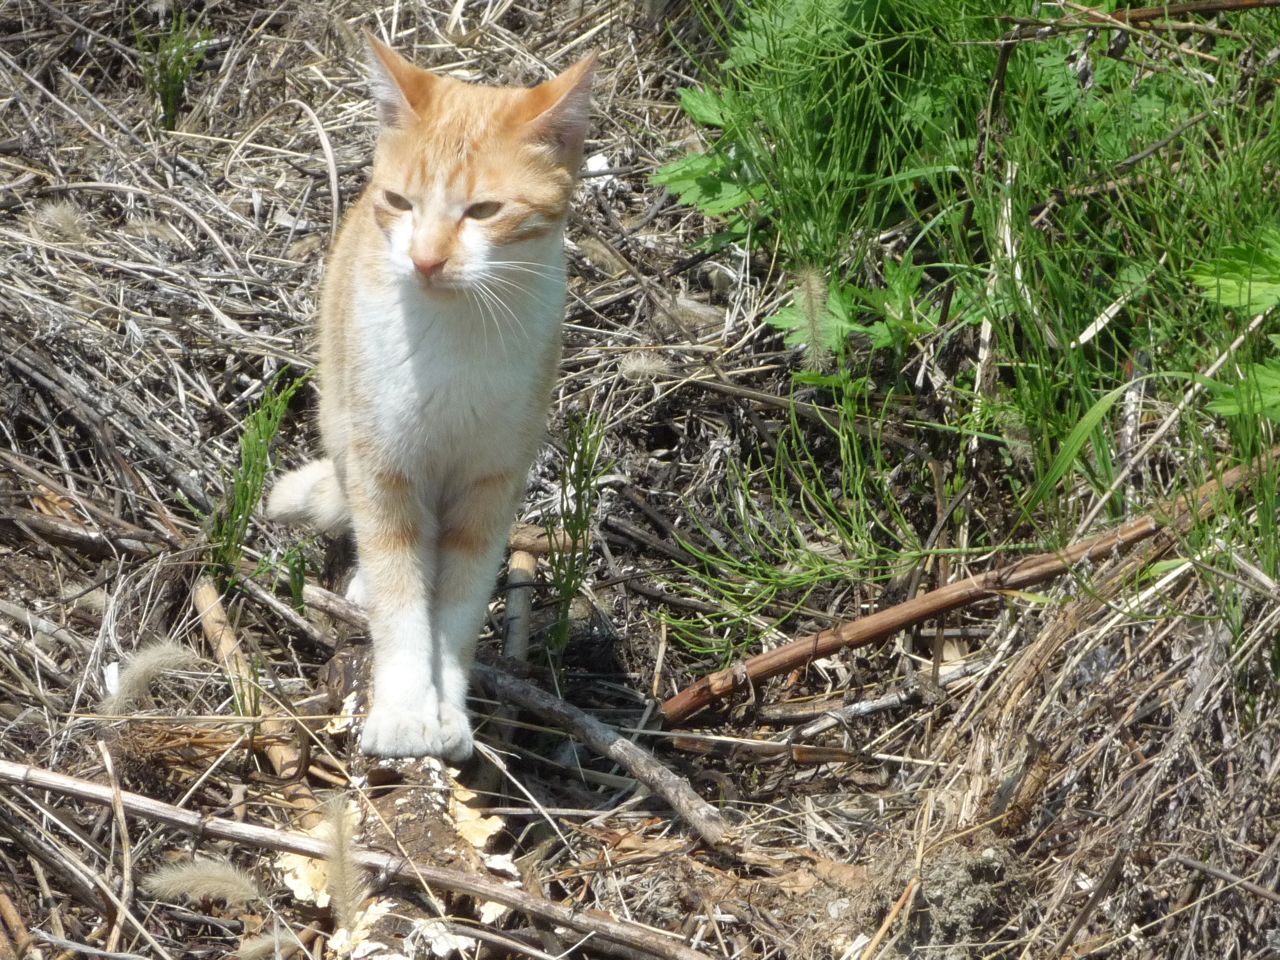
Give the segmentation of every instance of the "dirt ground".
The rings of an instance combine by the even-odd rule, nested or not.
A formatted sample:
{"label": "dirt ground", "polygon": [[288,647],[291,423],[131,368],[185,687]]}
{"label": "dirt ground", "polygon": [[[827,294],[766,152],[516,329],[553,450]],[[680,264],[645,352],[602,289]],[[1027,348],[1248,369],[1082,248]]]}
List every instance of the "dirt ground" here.
{"label": "dirt ground", "polygon": [[[6,0],[0,7],[0,763],[0,956],[392,956],[1017,957],[1280,957],[1280,759],[1274,666],[1280,598],[1242,591],[1243,642],[1217,628],[1215,595],[1200,580],[1183,557],[1176,534],[1160,534],[1043,587],[1044,603],[999,596],[855,650],[836,652],[665,725],[659,704],[730,661],[680,644],[666,618],[708,603],[687,588],[691,541],[716,534],[734,469],[785,427],[794,357],[764,320],[780,296],[767,256],[699,245],[715,229],[648,180],[697,136],[677,107],[708,41],[685,4],[582,2],[196,2],[185,13],[207,33],[170,132],[145,77],[150,45],[174,22],[173,4],[89,0]],[[539,652],[556,607],[544,561],[532,590],[533,651],[527,664],[500,657],[509,595],[499,588],[480,656],[524,688],[552,691],[661,763],[684,808],[617,754],[582,745],[582,728],[478,683],[473,708],[485,751],[458,773],[425,763],[373,766],[356,754],[349,717],[364,666],[361,617],[337,598],[350,551],[311,537],[293,574],[305,605],[293,605],[288,554],[298,535],[253,516],[233,578],[210,568],[210,521],[232,494],[243,424],[275,379],[311,369],[310,325],[332,223],[361,187],[374,122],[362,79],[360,30],[369,28],[428,67],[467,79],[531,85],[595,48],[602,58],[588,166],[569,225],[570,302],[549,446],[532,473],[521,531],[557,525],[568,420],[591,413],[606,429],[588,576],[559,668]],[[772,647],[909,598],[898,585],[838,584],[760,631]],[[293,398],[272,452],[273,469],[301,461],[316,445],[311,386]],[[327,874],[288,852],[308,830],[330,849]],[[195,833],[125,794],[212,820]],[[194,860],[205,868],[163,884],[156,871]],[[904,503],[926,532],[937,516],[930,502]],[[935,676],[929,651],[946,635],[947,662]],[[820,732],[805,728],[843,706],[846,712]],[[239,889],[209,863],[239,867]],[[938,585],[932,568],[919,573],[920,592]],[[702,814],[727,828],[714,843]],[[480,878],[480,893],[448,878]]]}

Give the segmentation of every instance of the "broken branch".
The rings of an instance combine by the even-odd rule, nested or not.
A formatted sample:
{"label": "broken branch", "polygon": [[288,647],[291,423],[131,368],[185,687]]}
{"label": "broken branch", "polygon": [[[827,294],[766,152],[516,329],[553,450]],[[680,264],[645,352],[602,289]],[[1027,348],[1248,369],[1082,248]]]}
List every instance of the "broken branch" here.
{"label": "broken branch", "polygon": [[[1184,528],[1192,519],[1207,513],[1214,495],[1235,488],[1252,475],[1248,466],[1240,466],[1201,486],[1193,497],[1181,496],[1170,507],[1164,520],[1154,511],[1116,529],[1076,543],[1058,552],[1034,555],[1019,562],[949,584],[895,606],[802,638],[703,677],[666,700],[659,709],[669,724],[679,723],[717,700],[842,649],[862,647],[887,638],[902,629],[1011,590],[1025,589],[1067,572],[1078,563],[1098,560],[1150,537],[1166,527]],[[1270,452],[1269,459],[1280,457],[1280,447]]]}
{"label": "broken branch", "polygon": [[729,837],[731,828],[718,811],[696,793],[688,782],[615,730],[569,703],[542,690],[534,685],[484,664],[476,664],[471,672],[476,681],[500,702],[518,704],[561,727],[580,739],[598,753],[616,762],[661,798],[710,845],[720,847]]}
{"label": "broken branch", "polygon": [[[695,793],[689,783],[613,729],[583,711],[527,682],[491,666],[476,663],[471,676],[501,702],[518,704],[532,711],[576,736],[603,756],[613,760],[667,803],[709,844],[721,847],[729,838],[731,828],[718,811]],[[308,585],[304,590],[304,599],[358,627],[367,628],[367,617],[361,609],[318,587]]]}

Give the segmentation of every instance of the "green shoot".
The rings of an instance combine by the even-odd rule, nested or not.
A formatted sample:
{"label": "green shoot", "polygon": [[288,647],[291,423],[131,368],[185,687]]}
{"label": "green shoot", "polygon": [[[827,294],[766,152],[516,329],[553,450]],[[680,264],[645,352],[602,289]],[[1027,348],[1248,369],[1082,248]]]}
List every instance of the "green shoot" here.
{"label": "green shoot", "polygon": [[190,79],[203,60],[206,46],[212,35],[209,31],[188,22],[184,13],[179,9],[173,16],[166,32],[147,35],[135,25],[136,42],[140,50],[145,83],[159,103],[161,111],[161,124],[166,131],[175,129]]}
{"label": "green shoot", "polygon": [[[769,451],[749,452],[694,512],[695,556],[680,584],[714,612],[673,621],[676,635],[701,653],[726,658],[781,630],[818,623],[840,585],[899,579],[900,571],[931,557],[964,557],[1040,548],[1089,509],[1087,499],[1127,478],[1105,506],[1114,519],[1148,510],[1239,462],[1265,462],[1280,414],[1280,338],[1270,315],[1190,407],[1179,406],[1192,373],[1205,370],[1250,320],[1280,305],[1280,195],[1272,182],[1280,160],[1280,98],[1273,97],[1274,75],[1255,76],[1254,51],[1280,45],[1280,23],[1270,14],[1241,11],[1208,57],[1165,42],[1115,44],[1105,32],[1051,31],[1012,46],[997,81],[998,37],[1011,28],[984,7],[927,0],[763,0],[725,13],[702,8],[721,55],[680,98],[683,111],[704,129],[708,146],[663,167],[655,178],[715,222],[716,239],[754,247],[788,272],[791,298],[769,319],[783,345],[798,351],[792,381],[815,418],[798,418]],[[1264,479],[1251,501],[1241,505],[1224,542],[1250,545],[1240,556],[1273,579],[1280,555],[1273,480]],[[1131,459],[1175,406],[1180,412],[1162,435],[1163,467]],[[1203,532],[1210,558],[1225,535],[1220,526]],[[946,543],[928,537],[946,508]],[[1224,554],[1223,573],[1248,579]]]}
{"label": "green shoot", "polygon": [[603,471],[600,461],[603,432],[600,422],[593,417],[569,418],[565,428],[565,459],[560,481],[558,518],[559,532],[549,527],[548,566],[557,597],[557,616],[547,647],[553,657],[558,658],[563,652],[569,639],[571,605],[585,582],[589,570],[590,552],[590,527],[598,499],[597,483]]}
{"label": "green shoot", "polygon": [[306,376],[290,380],[281,387],[284,377],[281,373],[266,387],[259,405],[246,418],[239,442],[240,456],[235,474],[230,480],[224,502],[211,517],[209,534],[212,547],[212,564],[224,575],[231,575],[238,566],[251,519],[263,494],[269,459],[269,446],[276,433],[294,394],[306,380]]}

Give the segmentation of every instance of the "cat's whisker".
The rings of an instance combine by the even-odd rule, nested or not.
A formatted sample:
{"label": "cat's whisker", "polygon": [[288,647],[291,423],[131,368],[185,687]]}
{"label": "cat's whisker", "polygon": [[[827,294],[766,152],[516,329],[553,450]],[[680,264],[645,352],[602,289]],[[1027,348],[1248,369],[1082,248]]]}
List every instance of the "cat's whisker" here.
{"label": "cat's whisker", "polygon": [[478,285],[472,285],[472,289],[475,293],[476,308],[480,315],[480,325],[484,330],[485,349],[489,348],[489,324],[493,325],[494,333],[498,333],[498,342],[502,344],[503,352],[506,352],[507,345],[502,334],[502,323],[499,323],[497,312],[494,308],[493,297]]}
{"label": "cat's whisker", "polygon": [[487,275],[480,280],[487,284],[499,284],[506,290],[537,302],[542,301],[539,297],[527,288],[509,279],[494,275]]}
{"label": "cat's whisker", "polygon": [[464,288],[464,294],[473,307],[480,316],[481,324],[485,339],[485,343],[486,351],[488,346],[487,337],[487,317],[484,309],[484,305],[472,287]]}
{"label": "cat's whisker", "polygon": [[541,260],[527,260],[506,258],[508,259],[493,260],[494,263],[507,264],[514,264],[523,265],[544,267],[548,269],[554,269],[553,265]]}
{"label": "cat's whisker", "polygon": [[503,353],[505,354],[507,349],[505,339],[504,325],[498,316],[497,312],[498,308],[506,309],[506,307],[497,296],[494,296],[490,291],[484,290],[489,299],[493,307],[491,313],[494,328],[498,336],[500,346]]}
{"label": "cat's whisker", "polygon": [[498,335],[503,351],[506,352],[505,336],[503,330],[504,325],[497,314],[497,309],[500,308],[507,312],[514,320],[515,316],[509,306],[505,303],[483,284],[482,280],[478,280],[472,287],[489,307],[488,318],[492,320],[494,328]]}
{"label": "cat's whisker", "polygon": [[489,265],[493,267],[503,268],[507,267],[524,270],[546,276],[554,277],[563,274],[563,268],[557,266],[535,261],[513,260],[490,260]]}
{"label": "cat's whisker", "polygon": [[[495,291],[486,286],[486,278],[479,278],[476,283],[476,289],[482,293],[490,303],[504,311],[519,331],[527,336],[522,319],[510,305]],[[501,336],[501,328],[495,311],[495,326],[498,326]]]}
{"label": "cat's whisker", "polygon": [[556,280],[562,275],[554,268],[544,266],[540,269],[535,265],[526,265],[515,262],[495,262],[488,265],[495,272],[508,270],[513,273],[522,273],[541,278]]}
{"label": "cat's whisker", "polygon": [[548,306],[552,301],[528,288],[509,278],[490,273],[481,278],[485,282],[498,283],[510,290],[518,293],[539,306]]}

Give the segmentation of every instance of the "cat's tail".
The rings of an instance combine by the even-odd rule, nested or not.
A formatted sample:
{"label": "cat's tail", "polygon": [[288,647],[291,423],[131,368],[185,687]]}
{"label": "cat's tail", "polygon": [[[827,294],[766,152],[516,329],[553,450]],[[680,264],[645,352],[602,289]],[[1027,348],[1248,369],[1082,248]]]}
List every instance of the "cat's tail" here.
{"label": "cat's tail", "polygon": [[267,500],[266,513],[271,518],[282,522],[306,524],[323,533],[336,533],[346,528],[350,521],[349,509],[331,459],[324,459],[307,463],[281,477],[272,488]]}

